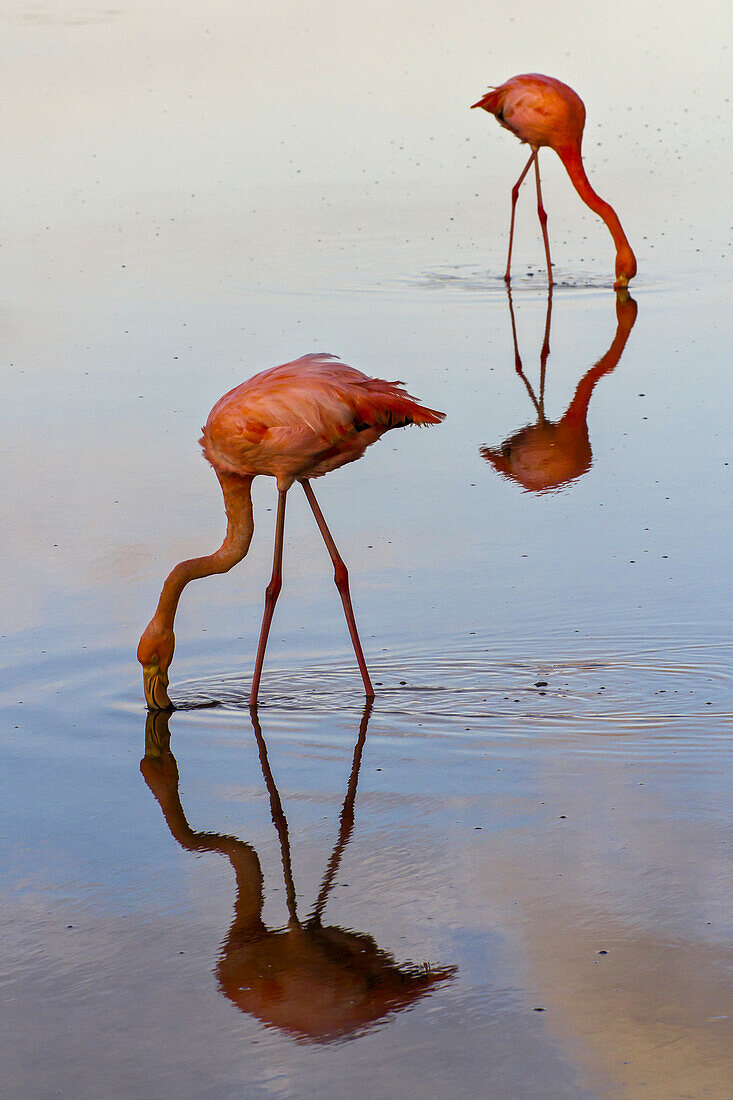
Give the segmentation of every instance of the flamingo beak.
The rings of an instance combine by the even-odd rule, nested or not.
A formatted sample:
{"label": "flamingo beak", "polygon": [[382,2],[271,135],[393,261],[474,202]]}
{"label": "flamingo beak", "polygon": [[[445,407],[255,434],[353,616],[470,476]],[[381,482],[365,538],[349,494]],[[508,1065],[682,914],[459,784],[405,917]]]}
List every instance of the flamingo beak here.
{"label": "flamingo beak", "polygon": [[169,681],[167,672],[161,668],[157,660],[143,666],[143,679],[145,699],[148,710],[154,711],[173,710],[173,705],[169,698],[167,691]]}
{"label": "flamingo beak", "polygon": [[171,734],[168,726],[170,716],[168,712],[158,710],[147,714],[146,718],[145,739],[145,760],[160,762],[164,755],[170,752],[170,742]]}

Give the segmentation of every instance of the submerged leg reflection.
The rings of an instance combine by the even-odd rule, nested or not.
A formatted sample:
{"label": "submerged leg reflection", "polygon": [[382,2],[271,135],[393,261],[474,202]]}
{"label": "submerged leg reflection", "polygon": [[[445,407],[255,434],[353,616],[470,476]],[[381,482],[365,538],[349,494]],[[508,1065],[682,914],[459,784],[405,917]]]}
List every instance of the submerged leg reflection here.
{"label": "submerged leg reflection", "polygon": [[270,764],[256,709],[250,711],[273,820],[279,836],[289,919],[286,928],[270,929],[263,923],[264,882],[259,859],[252,846],[235,837],[193,830],[186,819],[178,791],[178,768],[170,748],[169,713],[148,714],[146,726],[146,752],[141,764],[142,775],[158,802],[173,837],[188,851],[216,851],[228,858],[236,875],[235,915],[222,947],[216,970],[220,990],[240,1010],[299,1039],[317,1043],[341,1039],[383,1021],[425,996],[437,985],[453,977],[457,968],[398,963],[367,934],[322,924],[322,917],[336,874],[353,829],[355,797],[371,707],[368,701],[361,718],[338,834],[311,917],[302,923],[297,916],[288,825]]}

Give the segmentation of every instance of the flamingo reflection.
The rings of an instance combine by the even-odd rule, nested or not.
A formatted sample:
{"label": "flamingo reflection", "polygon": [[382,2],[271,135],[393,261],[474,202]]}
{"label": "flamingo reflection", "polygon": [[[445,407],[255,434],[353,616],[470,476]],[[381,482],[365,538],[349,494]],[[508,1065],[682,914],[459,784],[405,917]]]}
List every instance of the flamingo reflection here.
{"label": "flamingo reflection", "polygon": [[567,411],[558,421],[548,421],[544,409],[546,369],[548,359],[552,308],[552,288],[548,292],[544,337],[540,357],[539,398],[524,373],[519,351],[515,317],[511,291],[508,296],[517,373],[526,387],[537,414],[537,422],[524,427],[495,448],[484,446],[479,453],[503,476],[518,483],[527,491],[538,492],[560,488],[585,474],[591,465],[592,455],[587,422],[589,404],[597,382],[617,366],[637,317],[637,303],[626,293],[618,293],[616,303],[617,328],[609,349],[580,381]]}
{"label": "flamingo reflection", "polygon": [[146,721],[146,749],[140,770],[160,806],[173,838],[185,849],[196,852],[213,851],[228,857],[237,879],[233,921],[222,946],[216,969],[219,988],[238,1009],[302,1041],[325,1042],[350,1038],[417,1002],[438,984],[453,977],[457,968],[398,963],[369,936],[322,922],[325,906],[353,828],[355,796],[371,706],[368,701],[361,721],[337,839],[310,917],[302,921],[298,916],[287,823],[255,709],[250,711],[261,765],[270,800],[271,815],[280,841],[288,917],[286,928],[270,929],[263,922],[264,882],[259,858],[251,845],[235,837],[191,829],[179,798],[177,762],[171,750],[168,712],[149,712]]}

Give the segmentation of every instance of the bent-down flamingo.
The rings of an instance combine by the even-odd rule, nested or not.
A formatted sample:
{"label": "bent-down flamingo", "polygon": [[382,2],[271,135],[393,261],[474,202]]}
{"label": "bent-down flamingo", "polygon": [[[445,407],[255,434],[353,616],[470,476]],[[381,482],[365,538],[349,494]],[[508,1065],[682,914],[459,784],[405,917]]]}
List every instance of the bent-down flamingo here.
{"label": "bent-down flamingo", "polygon": [[155,613],[139,641],[137,656],[143,667],[144,693],[149,710],[172,709],[168,693],[168,670],[174,654],[174,619],[181,593],[190,580],[228,571],[247,554],[254,528],[250,483],[258,473],[277,479],[278,503],[272,576],[266,591],[264,612],[249,702],[256,705],[267,639],[281,583],[286,494],[295,480],[301,483],[333,563],[335,583],[339,591],[367,698],[375,696],[356,627],[348,586],[348,573],[314,496],[310,480],[361,457],[368,446],[391,428],[440,423],[446,414],[423,407],[396,383],[372,378],[326,354],[311,354],[259,373],[222,397],[210,412],[200,443],[222,486],[228,527],[222,546],[212,554],[179,562],[166,579]]}
{"label": "bent-down flamingo", "polygon": [[471,107],[482,108],[495,116],[501,125],[531,147],[532,154],[512,190],[512,199],[509,244],[505,281],[509,283],[516,205],[519,189],[529,169],[534,162],[539,217],[547,261],[549,284],[553,282],[546,213],[543,207],[538,162],[539,148],[545,146],[554,149],[564,165],[579,196],[606,224],[613,238],[616,249],[614,289],[626,287],[637,271],[636,259],[614,209],[596,194],[589,182],[582,161],[581,148],[585,117],[584,103],[574,90],[557,79],[539,74],[520,74],[492,89]]}

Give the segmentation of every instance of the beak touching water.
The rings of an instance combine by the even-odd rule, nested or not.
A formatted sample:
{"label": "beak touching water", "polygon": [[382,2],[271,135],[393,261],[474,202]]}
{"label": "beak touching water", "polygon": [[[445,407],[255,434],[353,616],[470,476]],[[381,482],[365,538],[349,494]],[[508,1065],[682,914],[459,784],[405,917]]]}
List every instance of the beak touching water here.
{"label": "beak touching water", "polygon": [[173,705],[169,698],[167,691],[169,681],[167,671],[162,670],[157,660],[143,666],[143,672],[144,692],[147,706],[150,711],[173,710]]}

